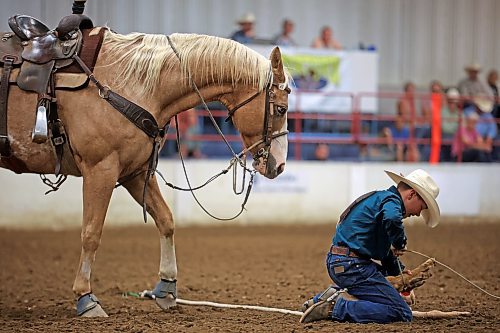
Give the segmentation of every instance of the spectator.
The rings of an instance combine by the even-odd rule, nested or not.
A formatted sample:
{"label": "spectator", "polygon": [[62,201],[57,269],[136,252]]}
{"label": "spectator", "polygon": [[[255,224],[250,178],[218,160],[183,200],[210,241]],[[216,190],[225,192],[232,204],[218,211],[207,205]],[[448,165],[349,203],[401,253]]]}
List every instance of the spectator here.
{"label": "spectator", "polygon": [[193,140],[193,136],[200,135],[201,133],[198,120],[198,117],[195,109],[190,109],[177,115],[178,119],[178,130],[180,138],[180,147],[183,157],[198,158],[202,157],[200,149],[200,141],[196,140]]}
{"label": "spectator", "polygon": [[341,50],[342,48],[341,44],[334,38],[333,32],[332,28],[328,26],[324,26],[321,30],[320,35],[319,37],[315,38],[311,46],[311,47],[320,49],[321,48],[326,49],[330,49]]}
{"label": "spectator", "polygon": [[[452,140],[458,128],[460,113],[459,102],[460,104],[460,95],[459,91],[454,86],[448,89],[446,95],[446,99],[443,100],[443,104],[441,110],[441,128],[442,138],[446,140]],[[447,162],[451,161],[451,146],[445,142],[441,148],[441,160]]]}
{"label": "spectator", "polygon": [[294,22],[289,19],[285,19],[282,24],[282,30],[280,34],[275,37],[274,42],[275,45],[288,47],[291,46],[297,46],[297,44],[291,36],[292,33],[294,29]]}
{"label": "spectator", "polygon": [[416,88],[414,82],[409,81],[404,84],[404,93],[402,97],[398,100],[397,105],[397,115],[400,116],[405,124],[409,124],[411,119],[412,119],[416,116],[415,111],[415,90]]}
{"label": "spectator", "polygon": [[487,83],[494,97],[498,100],[499,94],[497,83],[498,79],[498,73],[497,71],[493,69],[492,71],[491,69],[487,76]]}
{"label": "spectator", "polygon": [[443,103],[441,111],[441,118],[442,134],[443,138],[448,139],[452,138],[456,132],[458,127],[460,108],[459,110],[460,94],[458,89],[454,87],[450,87],[446,94],[446,98]]}
{"label": "spectator", "polygon": [[476,128],[479,117],[477,113],[473,112],[470,112],[465,115],[465,125],[461,126],[455,135],[452,147],[452,155],[456,160],[460,160],[464,162],[486,162],[487,158],[485,152],[485,146],[483,141]]}
{"label": "spectator", "polygon": [[327,161],[329,157],[330,152],[329,147],[326,143],[318,143],[316,147],[314,152],[314,156],[315,160],[322,161]]}
{"label": "spectator", "polygon": [[488,73],[487,80],[488,85],[493,95],[494,99],[494,104],[492,113],[494,117],[497,120],[497,126],[500,130],[500,122],[498,122],[499,119],[500,121],[500,104],[499,93],[497,84],[498,78],[498,73],[497,71],[493,69]]}
{"label": "spectator", "polygon": [[397,115],[394,121],[394,125],[389,128],[391,132],[393,138],[397,141],[405,141],[409,139],[409,130],[408,126],[404,123],[403,118],[404,117],[398,116]]}
{"label": "spectator", "polygon": [[464,109],[464,113],[476,113],[480,116],[477,124],[476,129],[478,133],[481,137],[483,141],[485,150],[485,154],[489,162],[492,158],[493,142],[498,132],[494,117],[491,113],[493,106],[493,101],[488,97],[479,95],[474,97],[473,102],[474,104],[468,108]]}
{"label": "spectator", "polygon": [[240,27],[240,29],[231,35],[231,39],[236,41],[242,44],[252,44],[255,39],[255,33],[254,29],[255,17],[252,13],[246,13],[236,22]]}
{"label": "spectator", "polygon": [[360,161],[394,161],[417,162],[420,160],[420,156],[416,143],[404,143],[401,136],[397,139],[393,138],[391,128],[385,126],[380,133],[379,140],[378,139],[379,144],[373,145],[368,145],[365,143],[359,143],[360,155]]}
{"label": "spectator", "polygon": [[[394,123],[394,125],[386,129],[384,129],[385,137],[390,139],[390,141],[394,142],[395,148],[395,157],[396,161],[402,161],[406,160],[405,155],[407,152],[407,144],[410,137],[409,132],[409,128],[404,122],[402,116],[396,116]],[[387,129],[390,133],[386,133]]]}
{"label": "spectator", "polygon": [[478,75],[481,70],[481,65],[474,63],[469,65],[464,68],[468,77],[459,82],[458,87],[461,95],[464,102],[464,108],[472,104],[472,98],[477,95],[494,96],[491,92],[479,79]]}

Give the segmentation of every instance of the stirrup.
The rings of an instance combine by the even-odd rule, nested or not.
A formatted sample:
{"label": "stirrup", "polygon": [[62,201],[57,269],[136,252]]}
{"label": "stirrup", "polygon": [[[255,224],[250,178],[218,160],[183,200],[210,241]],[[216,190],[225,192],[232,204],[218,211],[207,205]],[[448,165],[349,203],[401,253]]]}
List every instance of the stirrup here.
{"label": "stirrup", "polygon": [[47,114],[47,110],[45,106],[41,105],[37,108],[36,116],[35,125],[32,132],[32,141],[39,144],[46,142],[48,138]]}

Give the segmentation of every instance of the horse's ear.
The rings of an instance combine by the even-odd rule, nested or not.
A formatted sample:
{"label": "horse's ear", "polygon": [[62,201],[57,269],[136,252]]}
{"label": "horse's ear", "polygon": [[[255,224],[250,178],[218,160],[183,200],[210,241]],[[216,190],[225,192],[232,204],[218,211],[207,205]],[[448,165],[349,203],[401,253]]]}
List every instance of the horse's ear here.
{"label": "horse's ear", "polygon": [[281,83],[285,81],[285,77],[281,54],[279,47],[275,47],[272,52],[270,56],[273,74],[275,83]]}

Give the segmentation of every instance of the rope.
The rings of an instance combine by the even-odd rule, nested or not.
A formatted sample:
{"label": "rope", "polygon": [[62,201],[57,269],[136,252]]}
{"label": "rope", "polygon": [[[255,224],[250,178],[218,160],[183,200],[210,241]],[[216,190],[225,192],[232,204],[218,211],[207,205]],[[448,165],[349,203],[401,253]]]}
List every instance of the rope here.
{"label": "rope", "polygon": [[436,259],[419,252],[413,250],[405,249],[405,252],[408,252],[413,253],[419,255],[428,259],[432,259],[437,263],[451,271],[476,288],[486,294],[494,298],[499,299],[500,299],[500,296],[495,295],[478,286],[478,285],[468,279],[463,275],[450,267],[447,265],[437,260]]}
{"label": "rope", "polygon": [[[177,131],[176,137],[177,141],[177,145],[182,166],[185,177],[188,187],[188,189],[195,201],[202,210],[209,216],[217,220],[224,221],[228,221],[233,220],[240,216],[243,212],[245,210],[245,206],[248,200],[251,190],[253,186],[253,182],[256,171],[254,170],[250,170],[250,179],[247,188],[246,194],[238,213],[231,217],[218,217],[209,212],[201,203],[195,193],[195,189],[191,185],[187,172],[184,160],[182,154],[180,143],[179,131]],[[235,158],[233,158],[230,165],[228,169],[224,170],[218,175],[212,177],[210,181],[205,183],[202,187],[209,183],[220,175],[228,171],[231,166],[235,168],[237,167]],[[175,120],[176,127],[178,130],[178,120],[176,115]],[[237,179],[233,178],[233,188],[235,187],[234,183]],[[240,194],[242,193],[244,188],[244,183],[243,188]],[[245,168],[244,172],[249,169]]]}
{"label": "rope", "polygon": [[403,272],[401,265],[401,264],[398,258],[396,258],[396,260],[400,274],[402,281],[403,286],[403,290],[406,290],[407,288]]}
{"label": "rope", "polygon": [[[257,310],[255,311],[271,312],[294,315],[297,316],[302,316],[303,312],[299,311],[270,307],[250,305],[242,305],[221,303],[206,301],[194,301],[177,298],[175,303],[179,304],[193,306],[207,306],[221,308],[238,309]],[[458,312],[454,311],[450,312],[444,312],[435,310],[427,312],[411,311],[415,317],[426,318],[446,318],[455,317],[463,315],[470,315],[470,312]],[[150,290],[145,290],[142,292],[127,292],[122,294],[123,297],[131,296],[136,298],[147,299],[155,299],[155,297]]]}
{"label": "rope", "polygon": [[222,308],[241,309],[245,309],[261,311],[270,312],[275,312],[300,316],[302,316],[304,312],[285,309],[269,307],[249,305],[240,305],[219,303],[206,301],[193,301],[181,299],[177,298],[176,302],[179,304],[189,305],[204,306],[208,306]]}
{"label": "rope", "polygon": [[[227,304],[223,303],[219,303],[207,301],[195,301],[187,300],[176,298],[176,303],[185,305],[198,306],[208,306],[220,308],[241,309],[245,309],[261,311],[268,312],[276,312],[285,314],[289,314],[302,316],[304,312],[285,309],[269,307],[262,306],[248,305]],[[130,296],[138,298],[147,299],[156,299],[155,295],[153,295],[151,290],[145,290],[141,292],[127,292],[122,294],[123,297],[127,297]]]}

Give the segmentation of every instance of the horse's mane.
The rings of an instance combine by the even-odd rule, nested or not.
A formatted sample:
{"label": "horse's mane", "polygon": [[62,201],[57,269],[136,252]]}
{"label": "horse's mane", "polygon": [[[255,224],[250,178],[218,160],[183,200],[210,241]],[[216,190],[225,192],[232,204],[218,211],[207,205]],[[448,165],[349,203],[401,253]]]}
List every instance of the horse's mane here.
{"label": "horse's mane", "polygon": [[[254,85],[261,91],[273,76],[270,70],[270,61],[255,51],[231,40],[212,36],[192,34],[171,34],[170,38],[176,48],[181,60],[182,77],[187,81],[183,83],[188,84],[188,72],[202,82],[210,82],[221,83],[225,79],[230,80],[233,85],[240,83]],[[165,35],[137,33],[122,35],[107,31],[104,42],[106,53],[110,59],[114,59],[113,63],[119,66],[118,74],[115,80],[116,88],[131,85],[135,86],[137,94],[144,95],[153,93],[158,84],[161,71],[171,72],[179,62]]]}

